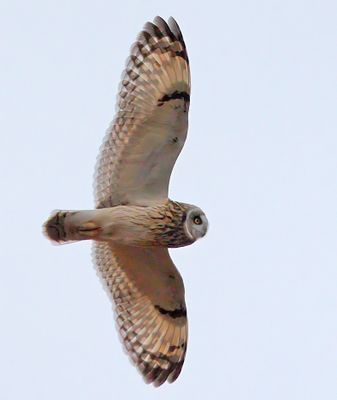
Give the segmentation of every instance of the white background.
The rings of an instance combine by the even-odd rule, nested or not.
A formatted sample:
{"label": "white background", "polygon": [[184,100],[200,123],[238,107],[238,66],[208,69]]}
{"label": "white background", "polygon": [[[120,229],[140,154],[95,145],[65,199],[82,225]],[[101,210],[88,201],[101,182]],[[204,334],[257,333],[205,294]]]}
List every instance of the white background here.
{"label": "white background", "polygon": [[[183,1],[26,1],[1,1],[0,6],[0,144],[1,179],[0,374],[0,399],[42,399],[169,399],[290,400],[335,400],[337,396],[337,258],[336,250],[337,202],[337,47],[337,3],[333,1]],[[192,69],[192,92],[188,141],[173,173],[170,198],[197,204],[206,211],[211,226],[207,237],[194,245],[171,253],[185,280],[190,327],[188,354],[181,376],[173,385],[165,385],[158,389],[146,385],[124,355],[116,333],[111,307],[92,266],[90,242],[54,247],[41,235],[41,225],[52,209],[83,209],[93,207],[92,179],[96,157],[106,129],[113,116],[118,83],[129,48],[145,22],[158,14],[166,18],[172,15],[178,20],[187,43]]]}

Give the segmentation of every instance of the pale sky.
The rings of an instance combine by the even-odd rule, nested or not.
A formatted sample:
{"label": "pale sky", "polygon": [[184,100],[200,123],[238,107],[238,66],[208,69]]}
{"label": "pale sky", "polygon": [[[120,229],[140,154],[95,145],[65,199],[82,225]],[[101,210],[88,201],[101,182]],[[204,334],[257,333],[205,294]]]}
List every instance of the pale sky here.
{"label": "pale sky", "polygon": [[[0,400],[72,400],[139,399],[318,400],[335,400],[337,396],[337,212],[337,24],[337,3],[333,1],[181,1],[76,1],[0,0],[0,128],[2,143],[0,150],[2,197],[0,307]],[[199,205],[206,213],[210,222],[209,234],[194,245],[170,252],[185,281],[190,330],[187,358],[181,375],[176,382],[156,389],[145,384],[122,350],[115,327],[112,308],[92,266],[90,242],[54,247],[41,235],[41,225],[53,209],[85,209],[93,207],[92,181],[96,157],[106,129],[113,116],[118,83],[130,47],[145,22],[158,14],[165,18],[174,15],[182,29],[189,53],[192,73],[192,90],[188,139],[171,178],[170,198]]]}

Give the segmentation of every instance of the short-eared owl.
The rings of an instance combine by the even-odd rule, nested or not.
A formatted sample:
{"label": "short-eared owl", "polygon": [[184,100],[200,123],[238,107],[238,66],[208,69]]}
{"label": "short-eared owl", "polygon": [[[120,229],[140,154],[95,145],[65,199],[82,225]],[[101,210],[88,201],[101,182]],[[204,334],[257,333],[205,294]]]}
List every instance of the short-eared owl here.
{"label": "short-eared owl", "polygon": [[96,209],[84,211],[55,211],[44,225],[45,234],[52,240],[59,243],[90,239],[94,241],[94,258],[99,275],[114,303],[118,327],[126,349],[146,381],[158,385],[176,380],[182,368],[186,351],[188,333],[183,281],[169,255],[168,248],[189,245],[206,234],[208,223],[206,216],[199,207],[168,200],[168,187],[171,173],[176,160],[184,144],[187,132],[190,95],[190,74],[188,57],[182,34],[174,19],[170,18],[167,24],[161,17],[156,17],[153,23],[147,22],[132,48],[121,81],[116,114],[104,140],[98,160],[95,178]]}

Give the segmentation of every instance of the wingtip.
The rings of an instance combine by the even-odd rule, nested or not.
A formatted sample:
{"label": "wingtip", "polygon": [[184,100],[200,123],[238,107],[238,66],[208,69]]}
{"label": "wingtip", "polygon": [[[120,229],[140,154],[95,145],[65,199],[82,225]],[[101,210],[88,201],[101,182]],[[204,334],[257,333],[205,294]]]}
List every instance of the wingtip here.
{"label": "wingtip", "polygon": [[183,41],[183,36],[179,26],[176,20],[171,15],[168,20],[168,24],[171,30],[177,38],[178,39],[182,41]]}
{"label": "wingtip", "polygon": [[153,24],[154,25],[159,28],[163,31],[166,31],[167,29],[173,33],[176,38],[177,39],[183,41],[183,36],[180,28],[178,23],[174,17],[170,16],[167,20],[158,15],[153,18],[153,22],[147,22],[144,26],[144,30],[148,30],[145,28],[153,27]]}

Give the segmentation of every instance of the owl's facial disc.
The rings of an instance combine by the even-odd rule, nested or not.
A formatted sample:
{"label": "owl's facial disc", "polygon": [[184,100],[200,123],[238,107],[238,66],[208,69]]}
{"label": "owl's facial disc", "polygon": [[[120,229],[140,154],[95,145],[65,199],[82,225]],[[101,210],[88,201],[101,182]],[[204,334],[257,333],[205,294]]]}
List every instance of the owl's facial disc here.
{"label": "owl's facial disc", "polygon": [[206,234],[208,227],[208,221],[203,211],[200,208],[194,207],[187,211],[185,226],[185,230],[188,236],[194,241],[201,238]]}

